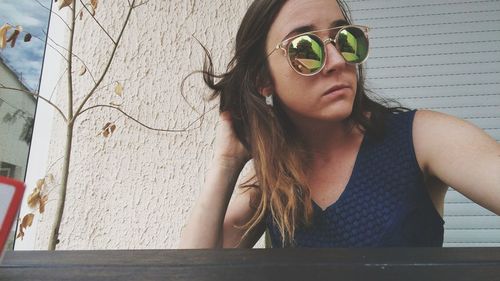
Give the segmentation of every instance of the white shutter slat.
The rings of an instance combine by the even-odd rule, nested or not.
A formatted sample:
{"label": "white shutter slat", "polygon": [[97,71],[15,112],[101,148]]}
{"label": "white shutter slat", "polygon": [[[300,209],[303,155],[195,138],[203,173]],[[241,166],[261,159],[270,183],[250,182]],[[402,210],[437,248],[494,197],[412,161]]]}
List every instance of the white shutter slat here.
{"label": "white shutter slat", "polygon": [[498,247],[498,243],[489,243],[471,242],[453,243],[448,243],[447,242],[443,243],[444,248],[445,247]]}
{"label": "white shutter slat", "polygon": [[459,242],[460,243],[471,242],[492,243],[497,242],[500,235],[500,229],[488,229],[484,230],[466,229],[459,230],[449,230],[445,231],[444,239],[448,242],[455,243]]}
{"label": "white shutter slat", "polygon": [[464,224],[468,227],[465,229],[475,229],[479,230],[500,229],[500,216],[486,216],[474,217],[470,216],[468,217],[446,217],[446,222],[445,227],[448,231],[453,230],[460,230],[464,229]]}
{"label": "white shutter slat", "polygon": [[445,205],[445,217],[448,216],[492,216],[495,214],[490,211],[479,206],[473,203],[448,203],[446,200]]}

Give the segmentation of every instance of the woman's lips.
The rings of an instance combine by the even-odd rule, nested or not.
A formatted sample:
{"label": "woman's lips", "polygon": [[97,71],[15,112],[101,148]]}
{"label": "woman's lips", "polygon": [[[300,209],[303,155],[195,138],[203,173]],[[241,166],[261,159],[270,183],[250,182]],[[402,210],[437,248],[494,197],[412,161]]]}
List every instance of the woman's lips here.
{"label": "woman's lips", "polygon": [[323,95],[324,96],[331,96],[340,94],[342,91],[347,89],[350,87],[347,85],[335,85],[327,90]]}

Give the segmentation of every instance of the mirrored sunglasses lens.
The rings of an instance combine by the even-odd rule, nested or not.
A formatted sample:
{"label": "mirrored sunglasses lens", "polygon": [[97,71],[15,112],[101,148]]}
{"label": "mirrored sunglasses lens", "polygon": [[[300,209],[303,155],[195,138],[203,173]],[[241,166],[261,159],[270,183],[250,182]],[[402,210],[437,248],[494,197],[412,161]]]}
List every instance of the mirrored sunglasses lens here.
{"label": "mirrored sunglasses lens", "polygon": [[350,63],[359,63],[363,61],[367,57],[368,53],[368,40],[364,32],[360,29],[356,27],[347,27],[349,28],[342,29],[338,35],[338,42],[337,42],[340,52],[346,61]]}
{"label": "mirrored sunglasses lens", "polygon": [[296,38],[291,41],[288,47],[288,54],[290,62],[293,68],[298,72],[302,74],[313,74],[318,72],[321,68],[323,66],[324,60],[323,44],[319,38],[315,36],[308,35],[304,35]]}

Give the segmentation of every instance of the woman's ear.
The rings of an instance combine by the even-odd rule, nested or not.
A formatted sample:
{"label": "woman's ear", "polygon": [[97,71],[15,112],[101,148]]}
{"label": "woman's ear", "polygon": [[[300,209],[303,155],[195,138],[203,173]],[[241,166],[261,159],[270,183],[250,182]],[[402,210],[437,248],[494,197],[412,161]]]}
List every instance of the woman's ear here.
{"label": "woman's ear", "polygon": [[269,85],[270,86],[267,86],[259,88],[259,92],[262,96],[267,97],[273,94],[274,92],[273,86]]}
{"label": "woman's ear", "polygon": [[272,86],[269,86],[265,87],[259,88],[259,91],[262,96],[265,97],[265,101],[267,105],[272,107],[274,104],[273,98],[274,90]]}

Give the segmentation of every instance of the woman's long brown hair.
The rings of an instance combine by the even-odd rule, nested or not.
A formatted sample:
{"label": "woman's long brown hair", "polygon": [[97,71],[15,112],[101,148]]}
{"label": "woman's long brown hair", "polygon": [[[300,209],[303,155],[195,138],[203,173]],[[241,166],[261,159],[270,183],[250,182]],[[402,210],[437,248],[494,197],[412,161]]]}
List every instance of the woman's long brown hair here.
{"label": "woman's long brown hair", "polygon": [[[269,107],[258,89],[271,83],[265,46],[268,33],[273,21],[287,0],[257,0],[252,3],[242,21],[236,37],[235,53],[229,64],[226,72],[222,74],[215,74],[211,57],[207,49],[203,47],[206,54],[205,63],[202,71],[205,83],[213,90],[212,99],[220,97],[220,111],[229,111],[232,117],[234,130],[238,138],[252,155],[255,173],[255,181],[249,181],[241,185],[242,188],[253,189],[251,204],[255,211],[254,216],[240,228],[246,229],[244,237],[269,214],[281,234],[282,246],[294,246],[294,231],[299,227],[306,227],[311,224],[313,213],[312,202],[305,172],[309,157],[306,147],[286,114],[279,100],[275,98],[273,107]],[[368,97],[365,92],[363,66],[358,66],[358,74],[357,91],[351,116],[347,119],[353,126],[357,125],[369,134],[382,135],[384,126],[383,116],[386,112],[399,110],[382,105],[383,101],[377,102]],[[351,22],[347,7],[342,1],[337,0],[347,21]],[[371,112],[371,118],[366,117],[365,112]]]}

